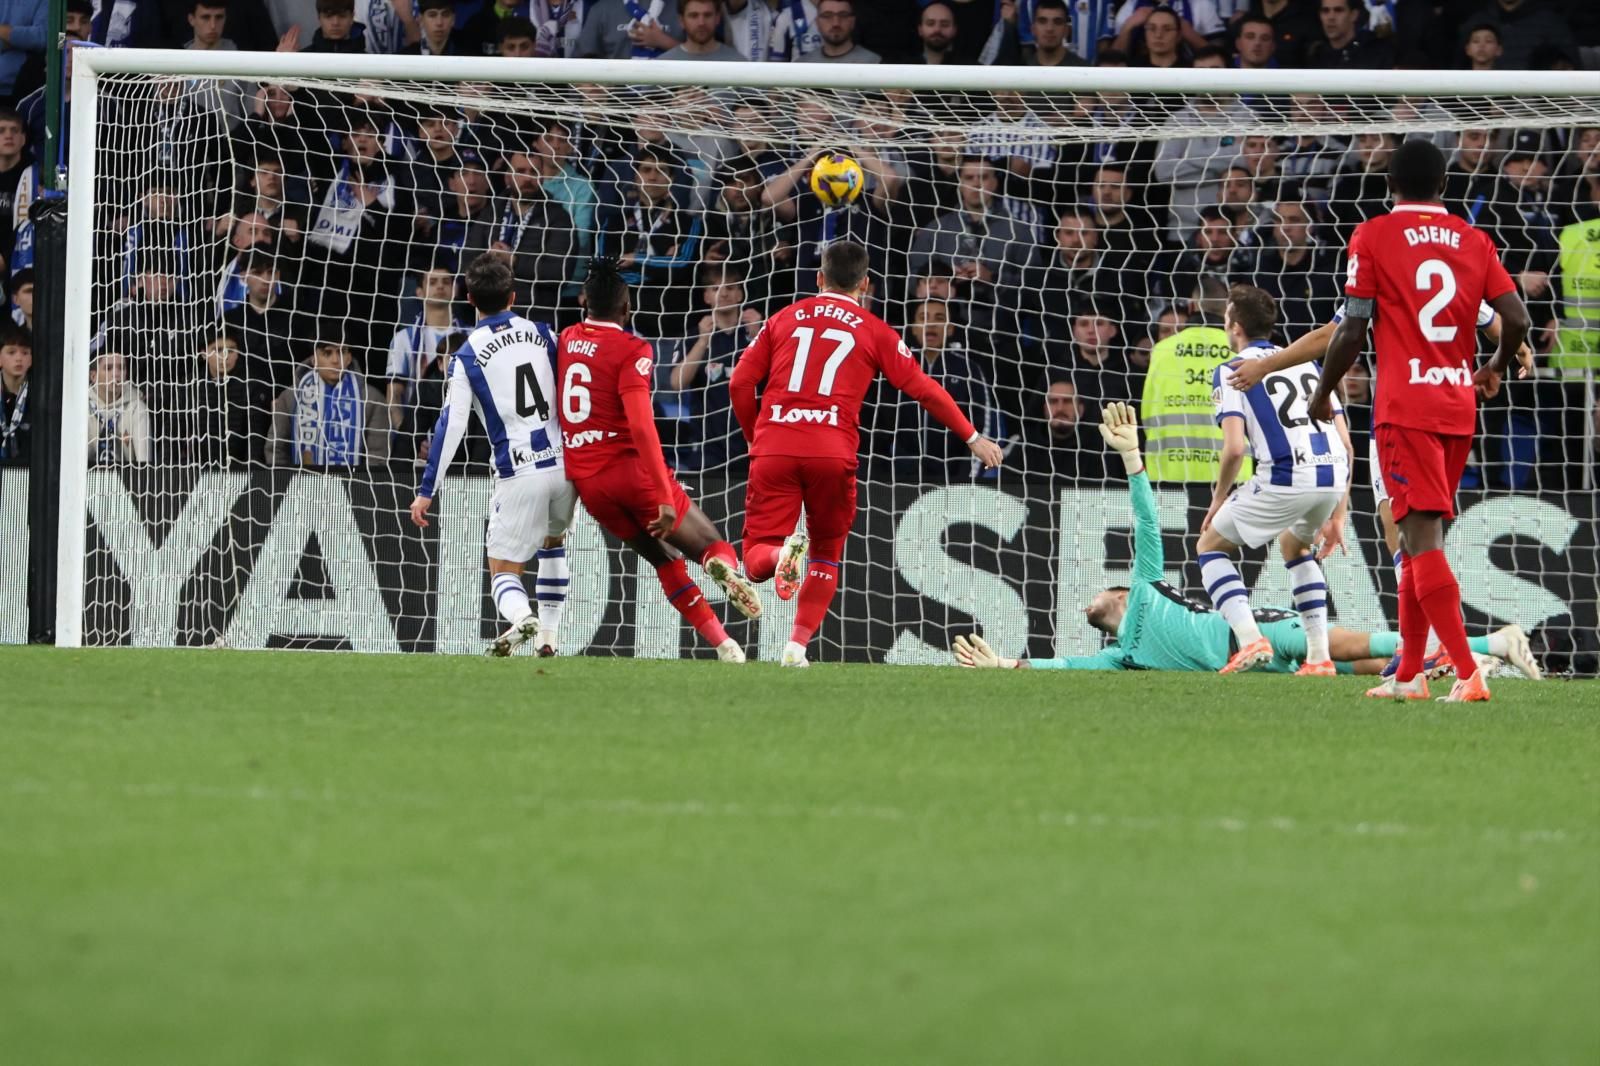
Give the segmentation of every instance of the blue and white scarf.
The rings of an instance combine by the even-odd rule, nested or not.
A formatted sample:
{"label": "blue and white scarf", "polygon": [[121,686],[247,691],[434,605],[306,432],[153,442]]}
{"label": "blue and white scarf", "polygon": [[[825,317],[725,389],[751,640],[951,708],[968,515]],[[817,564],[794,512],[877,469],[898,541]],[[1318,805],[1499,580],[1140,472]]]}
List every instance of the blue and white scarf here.
{"label": "blue and white scarf", "polygon": [[[787,62],[820,46],[820,36],[813,32],[806,9],[806,0],[782,0],[787,6],[774,13],[762,0],[751,0],[747,3],[745,29],[746,39],[744,53],[752,62]],[[789,17],[787,37],[779,32],[785,12]]]}
{"label": "blue and white scarf", "polygon": [[314,369],[302,375],[296,387],[293,436],[296,463],[317,466],[352,466],[360,463],[364,455],[363,440],[365,421],[363,386],[358,374],[348,371],[333,385],[326,384]]}
{"label": "blue and white scarf", "polygon": [[[625,6],[632,21],[629,25],[642,22],[660,25],[660,15],[664,7],[664,0],[624,0]],[[660,55],[662,50],[639,44],[633,44],[631,53],[633,59],[650,59]]]}
{"label": "blue and white scarf", "polygon": [[580,31],[584,15],[584,0],[536,0],[528,6],[532,9],[527,16],[534,22],[537,30],[535,56],[561,58],[570,57],[575,53],[577,37]]}

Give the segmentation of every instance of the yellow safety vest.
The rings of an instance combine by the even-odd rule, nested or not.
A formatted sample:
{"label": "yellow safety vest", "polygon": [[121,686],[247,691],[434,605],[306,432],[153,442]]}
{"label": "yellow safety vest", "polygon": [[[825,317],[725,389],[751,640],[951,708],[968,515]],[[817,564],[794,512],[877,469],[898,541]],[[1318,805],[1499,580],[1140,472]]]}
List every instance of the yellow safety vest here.
{"label": "yellow safety vest", "polygon": [[[1234,358],[1226,333],[1220,328],[1193,325],[1154,345],[1143,389],[1140,419],[1146,431],[1146,462],[1151,480],[1161,482],[1216,482],[1223,433],[1215,418],[1212,378],[1215,367]],[[1240,472],[1240,481],[1249,478],[1251,465],[1247,458]]]}
{"label": "yellow safety vest", "polygon": [[1549,365],[1565,372],[1580,373],[1585,370],[1600,370],[1600,216],[1564,227],[1559,236],[1560,294],[1564,311],[1555,348],[1549,357]]}

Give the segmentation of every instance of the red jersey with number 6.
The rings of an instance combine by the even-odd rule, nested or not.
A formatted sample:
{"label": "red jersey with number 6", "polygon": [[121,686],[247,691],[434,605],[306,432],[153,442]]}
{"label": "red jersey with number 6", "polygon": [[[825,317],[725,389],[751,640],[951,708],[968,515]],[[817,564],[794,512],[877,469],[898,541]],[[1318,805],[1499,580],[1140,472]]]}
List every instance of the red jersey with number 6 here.
{"label": "red jersey with number 6", "polygon": [[1390,213],[1364,221],[1355,230],[1348,248],[1346,295],[1351,298],[1375,300],[1376,402],[1374,425],[1399,425],[1447,435],[1470,436],[1476,428],[1476,397],[1472,381],[1477,353],[1476,324],[1479,304],[1515,290],[1489,236],[1436,204],[1398,203]]}
{"label": "red jersey with number 6", "polygon": [[904,393],[919,402],[944,425],[966,441],[976,430],[945,390],[924,372],[915,356],[892,328],[847,295],[829,292],[798,301],[769,318],[758,336],[739,358],[730,382],[731,401],[753,457],[771,455],[855,459],[859,452],[858,430],[861,404],[879,372]]}
{"label": "red jersey with number 6", "polygon": [[622,396],[631,391],[651,392],[654,353],[648,341],[614,323],[587,320],[563,330],[558,343],[558,361],[560,421],[563,436],[565,468],[569,479],[576,480],[597,475],[623,457],[638,457]]}

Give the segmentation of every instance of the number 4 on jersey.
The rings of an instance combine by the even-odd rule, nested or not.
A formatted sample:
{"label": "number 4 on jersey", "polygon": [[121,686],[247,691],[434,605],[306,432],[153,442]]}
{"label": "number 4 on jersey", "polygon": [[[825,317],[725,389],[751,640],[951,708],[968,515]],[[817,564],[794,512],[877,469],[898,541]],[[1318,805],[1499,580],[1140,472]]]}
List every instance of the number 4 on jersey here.
{"label": "number 4 on jersey", "polygon": [[525,418],[536,413],[541,422],[549,419],[549,406],[536,378],[534,367],[531,363],[522,363],[516,369],[516,408],[518,415]]}

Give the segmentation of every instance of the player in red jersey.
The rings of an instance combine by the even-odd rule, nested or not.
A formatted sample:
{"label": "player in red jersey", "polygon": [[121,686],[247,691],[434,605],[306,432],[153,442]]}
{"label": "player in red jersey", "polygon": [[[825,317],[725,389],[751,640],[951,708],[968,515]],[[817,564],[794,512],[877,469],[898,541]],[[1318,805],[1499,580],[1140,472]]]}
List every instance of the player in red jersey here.
{"label": "player in red jersey", "polygon": [[[1000,465],[1001,449],[975,429],[943,387],[927,376],[896,332],[859,303],[869,284],[867,249],[847,239],[827,246],[818,277],[820,295],[800,300],[769,318],[757,338],[739,358],[730,382],[731,402],[751,452],[743,548],[747,575],[756,582],[774,576],[776,593],[785,600],[800,592],[795,622],[779,664],[804,668],[806,646],[825,616],[834,595],[845,541],[855,519],[859,412],[866,393],[879,372],[964,440],[986,469]],[[809,536],[795,533],[803,504]]]}
{"label": "player in red jersey", "polygon": [[558,346],[560,413],[566,471],[587,511],[605,531],[623,541],[654,566],[668,601],[717,651],[722,661],[745,662],[744,650],[730,638],[686,568],[684,555],[694,557],[746,617],[759,617],[761,608],[753,587],[740,575],[736,553],[667,469],[655,427],[650,384],[654,368],[651,344],[623,327],[631,308],[629,289],[612,260],[593,260],[584,287],[588,318],[562,332]]}
{"label": "player in red jersey", "polygon": [[[1476,425],[1476,394],[1493,397],[1529,329],[1529,316],[1489,237],[1463,220],[1450,216],[1439,201],[1445,183],[1445,157],[1430,142],[1413,139],[1393,152],[1388,181],[1397,202],[1391,212],[1358,225],[1348,247],[1345,316],[1329,343],[1325,366],[1311,403],[1312,418],[1327,417],[1334,388],[1360,352],[1374,317],[1377,378],[1374,422],[1378,456],[1404,554],[1400,592],[1401,662],[1394,675],[1367,695],[1398,699],[1425,699],[1429,695],[1422,663],[1430,622],[1456,667],[1457,679],[1445,701],[1486,701],[1490,694],[1468,646],[1457,583],[1442,550],[1443,520],[1454,515],[1454,498]],[[1502,327],[1497,352],[1487,364],[1475,372],[1477,308],[1486,300],[1500,316]]]}

